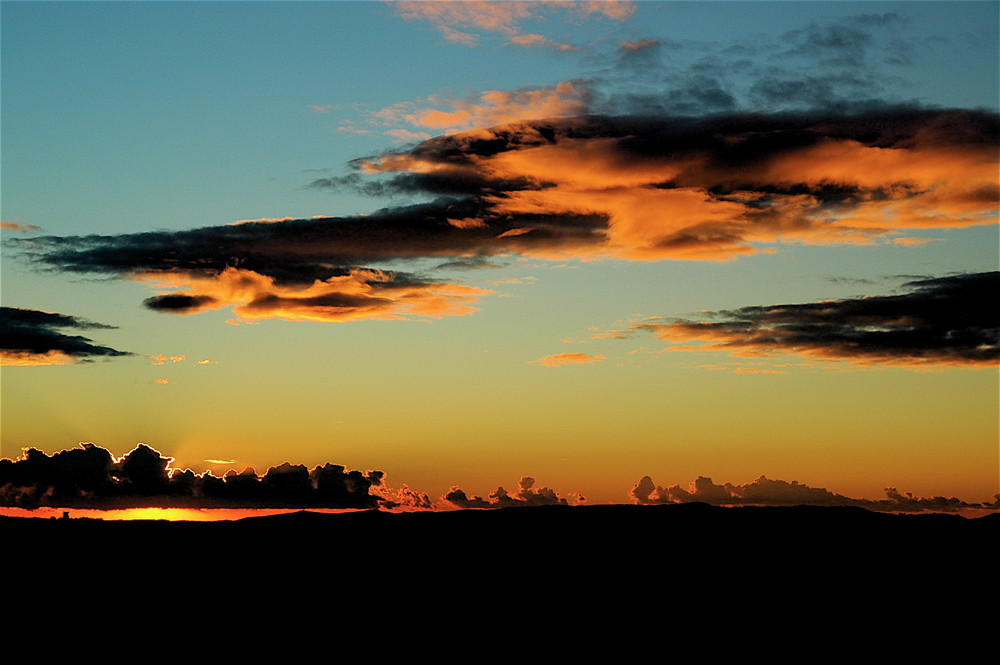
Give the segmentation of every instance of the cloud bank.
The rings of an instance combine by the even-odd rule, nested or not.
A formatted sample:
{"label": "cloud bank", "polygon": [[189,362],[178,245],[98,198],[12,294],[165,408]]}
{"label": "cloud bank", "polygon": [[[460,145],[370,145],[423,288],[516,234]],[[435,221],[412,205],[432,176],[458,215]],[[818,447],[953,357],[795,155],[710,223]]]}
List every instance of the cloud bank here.
{"label": "cloud bank", "polygon": [[[209,472],[200,474],[170,466],[174,459],[143,443],[119,458],[94,443],[81,443],[79,447],[48,455],[34,448],[26,448],[19,460],[0,458],[0,506],[34,509],[39,506],[88,508],[167,507],[257,508],[277,507],[434,510],[581,505],[586,499],[575,492],[564,496],[549,487],[539,487],[533,477],[523,476],[512,493],[500,486],[486,497],[471,495],[455,485],[435,503],[426,494],[403,485],[398,491],[387,486],[383,471],[361,472],[330,463],[312,468],[287,462],[270,468],[261,476],[249,467],[240,472],[231,469],[221,477]],[[716,505],[786,506],[790,505],[855,506],[878,511],[909,512],[929,511],[953,512],[965,509],[1000,509],[1000,494],[992,502],[970,503],[954,497],[920,497],[888,487],[885,499],[857,499],[799,483],[760,477],[746,485],[716,484],[708,477],[699,477],[686,488],[676,485],[661,488],[646,475],[627,493],[630,501],[637,504],[704,502]]]}
{"label": "cloud bank", "polygon": [[432,199],[426,202],[383,209],[364,216],[261,221],[193,229],[104,236],[48,236],[9,240],[39,265],[60,271],[102,273],[145,282],[159,291],[143,304],[154,311],[184,315],[231,306],[238,320],[280,319],[334,322],[466,315],[490,291],[388,267],[434,261],[439,265],[487,264],[490,257],[518,255],[545,259],[724,260],[778,248],[782,243],[865,244],[905,240],[907,232],[930,228],[956,228],[997,223],[999,116],[981,111],[894,108],[855,114],[733,114],[704,117],[581,116],[519,122],[429,139],[413,147],[356,160],[352,176],[313,182],[320,187],[355,187],[379,195],[396,193]]}
{"label": "cloud bank", "polygon": [[129,356],[134,354],[95,344],[91,339],[83,336],[67,334],[63,330],[115,329],[115,327],[68,315],[37,310],[7,307],[0,307],[0,365],[49,365],[91,361],[96,358],[107,358]]}

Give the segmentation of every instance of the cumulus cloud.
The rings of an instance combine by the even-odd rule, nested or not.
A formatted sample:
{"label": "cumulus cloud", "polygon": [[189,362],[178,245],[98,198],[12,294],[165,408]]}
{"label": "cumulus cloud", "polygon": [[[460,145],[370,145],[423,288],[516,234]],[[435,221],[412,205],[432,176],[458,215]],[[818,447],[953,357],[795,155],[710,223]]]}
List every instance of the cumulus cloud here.
{"label": "cumulus cloud", "polygon": [[744,505],[767,506],[811,505],[818,506],[855,506],[877,511],[900,512],[914,512],[925,511],[950,512],[973,508],[1000,508],[1000,494],[994,503],[969,503],[954,497],[917,497],[909,493],[902,493],[891,487],[885,489],[887,498],[879,500],[849,497],[821,488],[813,487],[794,481],[775,480],[762,476],[749,483],[738,485],[727,483],[720,485],[713,482],[711,478],[701,476],[684,488],[677,484],[664,487],[655,484],[649,476],[644,476],[631,489],[628,496],[633,503],[645,505],[702,502],[714,505],[735,506]]}
{"label": "cumulus cloud", "polygon": [[625,331],[615,331],[619,337],[637,331],[648,331],[671,343],[684,347],[693,343],[696,350],[725,352],[735,356],[748,357],[777,354],[794,354],[813,358],[848,361],[856,365],[890,365],[907,367],[948,366],[994,367],[1000,357],[1000,315],[994,303],[1000,290],[1000,272],[990,272],[921,279],[905,283],[909,291],[901,294],[809,303],[743,307],[737,310],[708,313],[703,321],[677,319],[665,322],[642,322]]}
{"label": "cumulus cloud", "polygon": [[[0,459],[0,505],[33,508],[39,506],[94,507],[197,505],[252,507],[289,506],[342,508],[375,508],[382,499],[370,491],[382,484],[384,473],[380,471],[359,472],[329,463],[313,468],[285,463],[271,468],[261,477],[250,467],[241,472],[229,471],[221,478],[210,473],[196,474],[188,469],[171,468],[174,458],[164,455],[147,444],[140,444],[118,459],[107,450],[91,443],[82,443],[79,448],[62,451],[50,456],[35,448],[26,448],[20,460]],[[207,460],[212,463],[227,464],[233,461]]]}
{"label": "cumulus cloud", "polygon": [[78,335],[66,334],[63,330],[115,329],[115,327],[68,315],[37,310],[7,307],[0,307],[0,365],[49,365],[91,361],[96,358],[106,358],[128,356],[133,354],[98,345],[88,338]]}
{"label": "cumulus cloud", "polygon": [[557,492],[548,487],[535,488],[536,480],[532,477],[526,476],[519,479],[518,488],[514,493],[510,493],[501,486],[491,493],[487,499],[475,495],[470,498],[460,487],[454,486],[441,498],[442,502],[461,508],[493,508],[539,506],[544,505],[576,505],[584,502],[585,498],[578,494],[574,493],[568,498],[561,497]]}
{"label": "cumulus cloud", "polygon": [[550,355],[530,362],[548,367],[560,367],[569,365],[588,364],[596,363],[606,359],[605,355],[593,355],[577,352],[567,352]]}

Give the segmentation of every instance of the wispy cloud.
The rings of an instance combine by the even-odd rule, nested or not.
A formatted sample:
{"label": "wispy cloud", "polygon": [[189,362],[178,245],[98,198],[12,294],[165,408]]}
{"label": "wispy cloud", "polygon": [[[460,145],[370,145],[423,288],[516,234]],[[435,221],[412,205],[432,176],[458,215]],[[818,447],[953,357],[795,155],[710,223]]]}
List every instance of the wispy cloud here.
{"label": "wispy cloud", "polygon": [[398,141],[409,142],[431,138],[430,132],[447,134],[522,120],[528,118],[548,118],[577,115],[587,112],[590,107],[592,92],[586,81],[565,81],[553,85],[526,87],[510,90],[490,90],[462,97],[435,95],[421,100],[401,102],[373,111],[360,110],[362,121],[350,119],[342,120],[338,129],[353,133],[370,133],[376,129]]}
{"label": "wispy cloud", "polygon": [[510,1],[500,2],[469,0],[449,0],[438,2],[428,2],[417,0],[395,0],[388,3],[405,19],[415,21],[428,21],[450,42],[472,47],[480,44],[483,33],[499,36],[509,44],[524,46],[548,46],[563,50],[572,49],[572,45],[527,30],[523,24],[561,15],[576,20],[597,17],[621,21],[627,20],[636,11],[633,0],[582,0],[578,1],[554,0]]}
{"label": "wispy cloud", "polygon": [[603,355],[593,355],[576,352],[566,352],[550,355],[530,362],[548,367],[561,367],[569,365],[590,364],[601,362],[607,358]]}
{"label": "wispy cloud", "polygon": [[0,220],[0,230],[4,230],[18,232],[37,232],[43,230],[39,226],[21,223],[20,219],[16,220]]}

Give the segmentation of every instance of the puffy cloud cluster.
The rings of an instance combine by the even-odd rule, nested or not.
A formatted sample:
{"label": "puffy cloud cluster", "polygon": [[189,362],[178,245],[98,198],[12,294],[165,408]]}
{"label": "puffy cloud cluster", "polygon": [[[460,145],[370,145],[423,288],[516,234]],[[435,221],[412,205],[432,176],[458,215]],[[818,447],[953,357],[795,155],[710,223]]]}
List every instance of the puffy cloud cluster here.
{"label": "puffy cloud cluster", "polygon": [[170,468],[173,458],[165,456],[146,444],[140,444],[120,458],[114,458],[109,451],[91,443],[82,443],[79,448],[62,451],[50,456],[34,448],[26,449],[21,460],[0,459],[0,505],[33,508],[39,506],[113,507],[147,505],[207,505],[216,507],[229,506],[295,506],[341,508],[375,508],[382,500],[370,490],[381,485],[384,475],[381,471],[362,472],[329,463],[313,468],[287,463],[271,468],[261,477],[250,467],[241,472],[230,471],[220,478],[209,472],[197,475],[189,469]]}
{"label": "puffy cloud cluster", "polygon": [[462,508],[489,508],[520,507],[550,505],[574,505],[585,502],[585,498],[576,494],[571,495],[569,499],[561,497],[552,489],[545,487],[535,489],[535,478],[526,476],[519,480],[517,492],[511,493],[500,486],[490,494],[486,500],[476,494],[470,498],[460,487],[453,486],[447,494],[441,497],[441,501]]}
{"label": "puffy cloud cluster", "polygon": [[95,344],[90,338],[68,334],[62,330],[116,329],[115,327],[68,315],[37,310],[7,307],[0,307],[0,365],[49,365],[88,361],[98,358],[129,356],[134,354]]}
{"label": "puffy cloud cluster", "polygon": [[651,332],[666,341],[684,348],[694,342],[696,350],[721,351],[743,357],[787,353],[822,359],[843,359],[858,365],[884,364],[913,367],[944,365],[994,367],[1000,357],[1000,313],[994,304],[1000,289],[1000,272],[989,272],[908,281],[909,293],[810,303],[744,307],[737,310],[708,313],[708,320],[693,321],[676,319],[664,322],[647,321],[607,335],[625,336],[639,330]]}
{"label": "puffy cloud cluster", "polygon": [[655,485],[649,476],[645,476],[629,491],[629,497],[634,503],[643,505],[697,502],[728,506],[748,505],[765,506],[811,505],[818,506],[855,506],[878,511],[901,512],[916,512],[923,511],[950,512],[972,508],[1000,508],[1000,495],[991,503],[968,503],[954,497],[919,498],[909,493],[902,494],[892,487],[885,489],[887,498],[880,500],[852,498],[820,488],[816,488],[794,481],[773,480],[762,476],[751,482],[741,485],[726,483],[719,485],[713,482],[711,478],[700,476],[685,488],[675,484],[665,487]]}

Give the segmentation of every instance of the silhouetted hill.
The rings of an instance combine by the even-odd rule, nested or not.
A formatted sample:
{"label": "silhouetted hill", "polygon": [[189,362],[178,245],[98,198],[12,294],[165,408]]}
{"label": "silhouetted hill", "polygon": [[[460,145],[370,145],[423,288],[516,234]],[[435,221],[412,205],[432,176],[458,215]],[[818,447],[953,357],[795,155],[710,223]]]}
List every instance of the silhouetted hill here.
{"label": "silhouetted hill", "polygon": [[79,551],[112,567],[115,561],[137,557],[152,564],[195,570],[204,566],[266,568],[273,565],[294,565],[300,569],[317,569],[334,564],[374,570],[405,561],[438,568],[479,566],[504,561],[507,569],[526,569],[555,562],[622,567],[622,573],[666,564],[702,568],[731,561],[780,571],[784,561],[799,566],[836,564],[838,570],[865,571],[868,566],[883,565],[892,557],[894,568],[907,567],[906,559],[933,556],[946,559],[975,552],[1000,532],[1000,515],[972,519],[946,514],[893,515],[849,507],[755,507],[721,508],[699,503],[650,506],[618,505],[565,507],[557,506],[440,512],[389,513],[375,510],[336,514],[300,512],[220,522],[116,521],[69,519],[0,518],[0,529],[7,543],[31,543],[32,558],[55,564]]}
{"label": "silhouetted hill", "polygon": [[138,618],[157,617],[160,623],[195,617],[208,628],[228,624],[248,639],[267,638],[276,622],[303,640],[318,635],[349,635],[375,627],[398,636],[402,626],[414,640],[441,630],[478,635],[483,645],[508,644],[515,649],[528,635],[564,650],[551,640],[570,639],[576,654],[590,651],[589,640],[625,649],[642,639],[648,649],[680,639],[711,649],[717,640],[742,638],[733,644],[782,645],[791,635],[838,641],[850,633],[891,641],[942,608],[971,608],[970,597],[992,601],[999,514],[972,520],[948,514],[893,515],[842,507],[723,508],[693,503],[672,505],[555,506],[442,512],[389,513],[372,510],[337,514],[303,512],[222,522],[118,521],[0,517],[5,600],[41,616],[71,609],[72,616],[98,619],[126,609]]}

